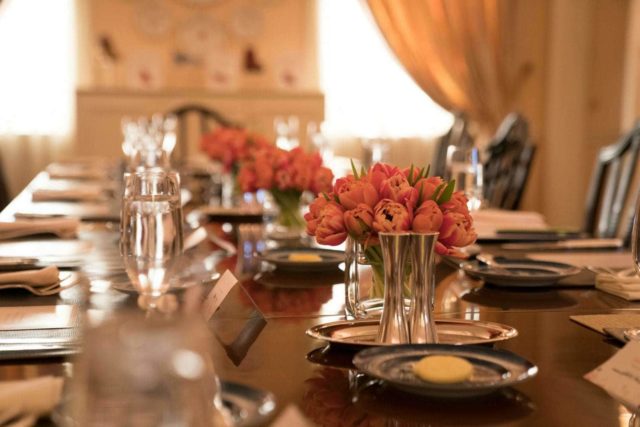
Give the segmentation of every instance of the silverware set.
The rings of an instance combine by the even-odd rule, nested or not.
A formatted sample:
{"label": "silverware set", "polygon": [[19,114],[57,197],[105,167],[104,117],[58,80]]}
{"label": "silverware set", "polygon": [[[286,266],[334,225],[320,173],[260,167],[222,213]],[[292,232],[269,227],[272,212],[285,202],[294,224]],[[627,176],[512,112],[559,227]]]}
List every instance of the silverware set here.
{"label": "silverware set", "polygon": [[51,284],[42,285],[42,277],[47,277],[44,275],[50,275],[55,267],[47,267],[34,273],[33,269],[15,272],[4,273],[0,273],[0,290],[11,289],[24,289],[37,296],[48,296],[58,294],[63,290],[73,287],[79,283],[78,276],[76,273],[68,272],[59,273],[58,280],[53,281]]}

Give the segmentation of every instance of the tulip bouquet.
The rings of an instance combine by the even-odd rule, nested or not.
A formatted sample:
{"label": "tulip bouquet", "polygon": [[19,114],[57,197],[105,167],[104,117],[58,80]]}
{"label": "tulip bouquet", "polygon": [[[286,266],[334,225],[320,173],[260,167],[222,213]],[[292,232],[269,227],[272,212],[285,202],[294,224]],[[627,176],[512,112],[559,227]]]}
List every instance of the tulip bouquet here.
{"label": "tulip bouquet", "polygon": [[238,181],[243,192],[254,192],[260,189],[269,190],[280,210],[279,224],[288,227],[304,227],[304,221],[300,212],[300,205],[302,194],[307,191],[315,195],[331,191],[333,178],[331,170],[322,166],[322,159],[318,153],[309,154],[298,148],[287,151],[270,145],[257,150],[252,159],[242,164],[238,173]]}
{"label": "tulip bouquet", "polygon": [[209,133],[204,134],[201,140],[201,149],[213,160],[219,161],[223,166],[226,172],[236,176],[241,163],[252,158],[255,151],[270,145],[267,139],[260,135],[241,128],[227,127],[219,127]]}
{"label": "tulip bouquet", "polygon": [[384,163],[376,163],[367,171],[357,171],[352,164],[353,174],[336,180],[331,192],[324,192],[311,203],[310,210],[305,216],[307,223],[307,233],[315,237],[318,243],[328,245],[339,245],[349,237],[361,247],[367,262],[372,266],[374,275],[374,294],[382,295],[384,273],[381,251],[378,238],[378,232],[398,232],[411,231],[423,233],[439,232],[436,250],[439,254],[460,257],[464,255],[458,249],[474,242],[477,236],[474,230],[472,218],[467,207],[467,199],[462,191],[454,192],[455,181],[447,182],[436,176],[428,177],[428,169],[411,167],[404,170]]}

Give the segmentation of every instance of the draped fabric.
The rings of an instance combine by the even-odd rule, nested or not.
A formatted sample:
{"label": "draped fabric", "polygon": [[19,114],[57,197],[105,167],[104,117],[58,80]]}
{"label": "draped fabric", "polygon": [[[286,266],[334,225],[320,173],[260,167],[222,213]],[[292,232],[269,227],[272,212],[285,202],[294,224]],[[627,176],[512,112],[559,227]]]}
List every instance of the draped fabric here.
{"label": "draped fabric", "polygon": [[518,2],[511,0],[367,0],[372,14],[388,43],[406,69],[430,98],[449,111],[462,111],[483,128],[492,131],[512,108],[519,89],[531,70],[524,66],[517,69],[511,60],[512,48],[508,35],[509,23],[513,21],[514,8]]}
{"label": "draped fabric", "polygon": [[36,174],[59,155],[70,149],[73,136],[75,73],[75,0],[2,0],[0,4],[0,179],[6,179],[12,196],[22,189]]}

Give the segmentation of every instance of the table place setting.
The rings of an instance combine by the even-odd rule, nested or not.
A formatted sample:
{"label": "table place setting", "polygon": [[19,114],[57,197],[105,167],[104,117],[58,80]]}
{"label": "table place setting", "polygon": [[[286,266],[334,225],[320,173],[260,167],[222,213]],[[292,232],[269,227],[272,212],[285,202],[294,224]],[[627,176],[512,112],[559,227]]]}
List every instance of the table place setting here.
{"label": "table place setting", "polygon": [[[264,425],[293,403],[284,389],[290,375],[304,381],[305,393],[322,392],[318,379],[323,369],[341,370],[347,377],[347,405],[389,406],[376,400],[396,396],[423,420],[424,408],[442,404],[448,411],[476,400],[510,406],[517,420],[535,413],[536,404],[518,389],[527,380],[538,390],[541,370],[547,375],[550,361],[540,357],[540,366],[527,358],[534,356],[523,344],[535,338],[518,303],[502,306],[460,297],[435,318],[433,302],[445,298],[436,287],[436,271],[450,275],[452,265],[477,289],[511,292],[519,299],[534,301],[544,293],[558,304],[538,305],[558,312],[582,303],[577,298],[561,294],[564,280],[574,278],[587,267],[602,276],[595,286],[633,292],[640,282],[631,272],[619,273],[614,261],[630,254],[619,252],[620,240],[573,241],[574,233],[550,229],[542,216],[532,212],[505,213],[495,210],[470,210],[467,197],[452,182],[428,175],[428,168],[400,168],[382,163],[358,170],[327,187],[297,178],[303,169],[295,161],[300,152],[268,154],[261,169],[251,156],[243,183],[278,198],[285,217],[240,207],[241,197],[229,206],[185,206],[179,173],[170,168],[169,159],[141,133],[142,142],[130,141],[122,201],[104,200],[109,213],[119,208],[119,243],[115,225],[106,228],[109,234],[86,234],[87,215],[25,220],[19,214],[25,205],[12,206],[18,220],[0,224],[0,269],[0,289],[24,288],[7,296],[26,305],[0,308],[0,360],[46,359],[49,364],[74,355],[73,376],[56,379],[50,399],[38,397],[47,410],[0,411],[0,421],[32,423],[47,412],[59,426],[74,426],[106,419],[135,423],[141,411],[163,420],[197,418],[205,425],[212,418],[222,426]],[[45,211],[55,204],[83,209],[96,193],[92,182],[58,189],[33,185],[27,201]],[[80,283],[82,275],[97,282],[90,295],[88,312],[62,298],[35,306],[38,296],[51,296]],[[299,187],[279,188],[275,176],[258,183],[258,173],[273,166],[273,154],[292,160],[286,169]],[[640,338],[635,317],[600,323],[600,331],[625,342]],[[296,222],[301,211],[302,188],[316,195],[304,217],[307,232],[315,241],[300,237],[303,230]],[[295,350],[271,360],[272,344],[284,337]],[[509,248],[521,241],[549,245],[532,254]],[[276,382],[246,373],[268,368]],[[314,411],[305,404],[299,418],[316,421]],[[276,363],[291,363],[291,371],[281,378]],[[113,403],[137,408],[129,412],[114,410]],[[327,373],[328,387],[338,387],[338,381]],[[310,351],[310,339],[318,340],[323,346]],[[474,243],[483,234],[487,238],[482,247]],[[571,317],[577,322],[593,323],[593,319]],[[339,398],[340,392],[329,395],[327,404]],[[455,262],[436,264],[436,256]],[[224,233],[224,243],[216,233],[219,227]],[[221,354],[210,353],[212,342]],[[42,239],[41,234],[53,234],[56,238]],[[77,267],[81,272],[58,270]]]}
{"label": "table place setting", "polygon": [[[307,231],[314,236],[319,244],[339,245],[350,235],[347,244],[345,275],[346,283],[346,315],[355,319],[317,325],[306,331],[309,336],[329,343],[353,348],[370,347],[355,354],[353,363],[359,371],[409,393],[442,398],[462,398],[489,393],[536,376],[538,368],[530,362],[512,353],[488,347],[475,347],[467,344],[485,344],[512,338],[518,335],[517,330],[508,326],[475,320],[450,319],[434,320],[433,312],[435,254],[464,257],[458,248],[472,244],[476,238],[473,218],[469,213],[464,192],[454,192],[453,182],[448,183],[437,177],[428,177],[428,169],[413,168],[403,171],[390,165],[377,163],[368,171],[357,171],[335,185],[333,194],[320,196],[312,203],[307,219]],[[363,272],[360,267],[363,262],[370,265],[369,277],[373,277],[373,288],[380,286],[381,292],[377,305],[381,312],[379,318],[370,311],[371,303],[360,301]],[[438,373],[453,373],[449,378],[417,374],[417,365],[428,364],[443,357],[445,364],[434,369]],[[464,366],[465,375],[456,376],[454,366]],[[360,254],[351,252],[354,242],[362,246]],[[349,290],[350,275],[356,286]],[[406,209],[416,210],[412,218]]]}

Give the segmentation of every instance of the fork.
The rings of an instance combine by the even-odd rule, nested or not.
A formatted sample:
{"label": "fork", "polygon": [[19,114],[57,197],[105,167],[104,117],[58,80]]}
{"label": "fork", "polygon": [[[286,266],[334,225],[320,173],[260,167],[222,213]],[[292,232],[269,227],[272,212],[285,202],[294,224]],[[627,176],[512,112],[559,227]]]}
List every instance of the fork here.
{"label": "fork", "polygon": [[30,285],[24,284],[16,284],[0,285],[0,290],[7,289],[24,289],[28,291],[37,296],[46,296],[53,295],[59,293],[63,289],[59,282],[45,287],[34,287]]}

